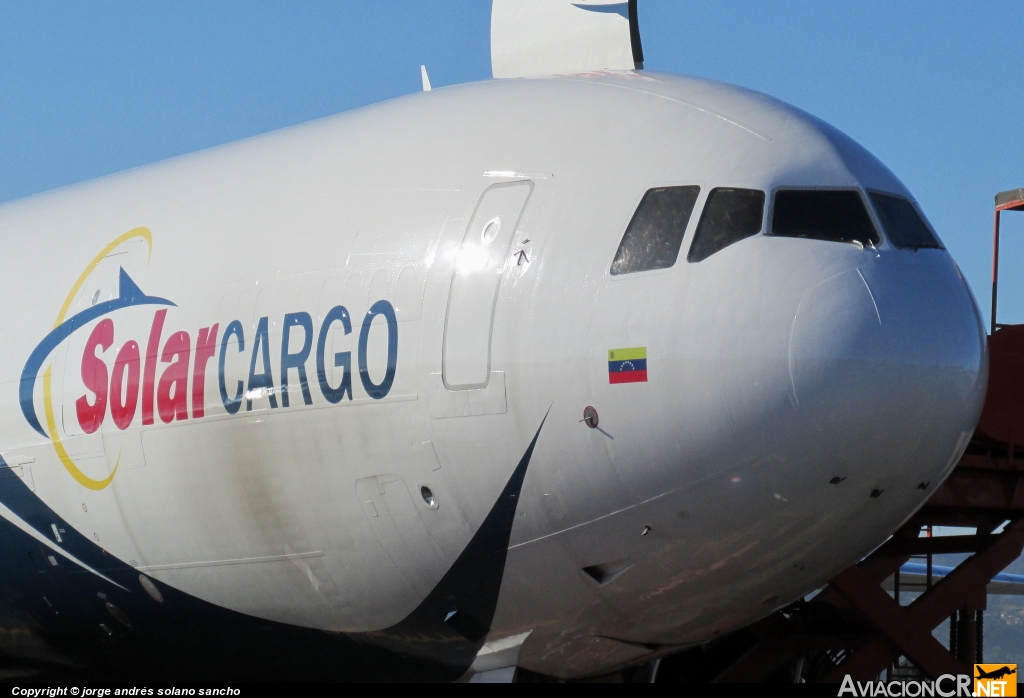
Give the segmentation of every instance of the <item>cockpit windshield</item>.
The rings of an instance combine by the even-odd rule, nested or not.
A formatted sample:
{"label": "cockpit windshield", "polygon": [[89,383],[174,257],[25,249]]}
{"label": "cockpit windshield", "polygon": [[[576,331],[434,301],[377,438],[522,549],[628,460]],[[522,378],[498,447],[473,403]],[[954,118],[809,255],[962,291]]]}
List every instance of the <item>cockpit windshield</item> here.
{"label": "cockpit windshield", "polygon": [[610,269],[610,274],[615,275],[670,267],[675,264],[684,234],[700,191],[700,186],[686,186],[664,187],[647,190],[625,232]]}
{"label": "cockpit windshield", "polygon": [[700,262],[721,250],[739,241],[757,234],[761,231],[764,212],[765,192],[758,190],[731,188],[715,188],[710,192],[694,236],[687,258],[689,262]]}
{"label": "cockpit windshield", "polygon": [[870,192],[870,197],[886,234],[892,244],[897,247],[912,249],[929,248],[944,249],[913,204],[905,198],[877,192]]}
{"label": "cockpit windshield", "polygon": [[872,222],[860,193],[854,190],[787,190],[775,192],[771,231],[771,235],[778,236],[804,238],[867,245],[878,245],[880,237]]}

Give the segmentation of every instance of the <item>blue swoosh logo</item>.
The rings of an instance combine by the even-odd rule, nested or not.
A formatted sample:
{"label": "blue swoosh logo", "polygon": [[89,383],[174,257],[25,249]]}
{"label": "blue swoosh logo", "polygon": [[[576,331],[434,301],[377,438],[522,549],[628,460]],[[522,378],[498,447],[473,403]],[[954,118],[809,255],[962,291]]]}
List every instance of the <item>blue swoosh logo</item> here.
{"label": "blue swoosh logo", "polygon": [[124,308],[143,305],[158,305],[177,306],[167,299],[145,295],[141,290],[122,268],[119,277],[119,297],[93,306],[69,318],[52,330],[32,352],[22,372],[19,390],[19,398],[23,415],[28,422],[40,435],[49,438],[39,422],[34,407],[34,386],[39,372],[43,364],[55,348],[75,331],[102,316]]}

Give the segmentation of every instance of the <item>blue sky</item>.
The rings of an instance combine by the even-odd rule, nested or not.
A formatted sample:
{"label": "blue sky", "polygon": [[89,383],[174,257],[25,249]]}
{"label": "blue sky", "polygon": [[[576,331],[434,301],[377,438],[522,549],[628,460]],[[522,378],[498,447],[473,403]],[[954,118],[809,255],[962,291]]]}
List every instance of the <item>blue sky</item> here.
{"label": "blue sky", "polygon": [[[426,63],[434,86],[489,78],[489,0],[334,2],[189,2],[39,2],[0,0],[0,202],[12,199],[419,90],[419,64]],[[833,123],[880,157],[913,191],[971,282],[986,314],[989,302],[992,204],[995,192],[1024,185],[1024,17],[1018,2],[860,2],[854,3],[639,0],[639,13],[647,68],[714,78],[769,93]],[[1001,320],[1024,322],[1024,212],[1006,215]]]}

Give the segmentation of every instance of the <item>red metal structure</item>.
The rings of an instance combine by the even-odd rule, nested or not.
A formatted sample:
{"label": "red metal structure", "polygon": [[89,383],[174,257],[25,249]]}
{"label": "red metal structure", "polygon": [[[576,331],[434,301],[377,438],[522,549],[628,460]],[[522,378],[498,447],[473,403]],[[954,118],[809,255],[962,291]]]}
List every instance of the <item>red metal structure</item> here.
{"label": "red metal structure", "polygon": [[1003,192],[996,195],[994,221],[992,288],[991,326],[991,334],[995,334],[997,327],[998,271],[1000,232],[1000,221],[1002,212],[1012,210],[1024,210],[1024,188],[1020,188]]}
{"label": "red metal structure", "polygon": [[[714,643],[662,659],[656,680],[743,682],[774,680],[840,682],[847,673],[860,682],[872,679],[885,672],[934,678],[945,673],[972,673],[971,665],[983,659],[983,615],[986,607],[988,583],[1024,551],[1024,326],[996,323],[1000,217],[1004,211],[1024,211],[1024,188],[997,194],[995,204],[989,387],[981,420],[963,457],[952,473],[919,512],[872,555],[836,576],[820,593]],[[906,606],[901,604],[900,567],[913,556],[926,558],[928,575],[921,594]],[[946,576],[932,583],[931,555],[968,552],[970,556]],[[933,526],[975,527],[975,535],[930,537]],[[951,620],[948,648],[933,637],[933,630],[947,619]],[[883,581],[893,577],[894,594],[883,589]]]}

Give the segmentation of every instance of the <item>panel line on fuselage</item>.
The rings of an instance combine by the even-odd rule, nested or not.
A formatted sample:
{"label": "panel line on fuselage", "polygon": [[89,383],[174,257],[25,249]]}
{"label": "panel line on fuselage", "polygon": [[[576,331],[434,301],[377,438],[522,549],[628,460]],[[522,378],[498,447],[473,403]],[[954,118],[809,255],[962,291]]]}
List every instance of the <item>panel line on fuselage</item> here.
{"label": "panel line on fuselage", "polygon": [[297,560],[311,558],[324,557],[324,551],[317,550],[305,552],[256,557],[215,560],[161,564],[134,567],[135,569],[146,572],[196,568],[259,563]]}
{"label": "panel line on fuselage", "polygon": [[[717,118],[727,123],[750,133],[765,141],[772,141],[771,137],[758,131],[751,127],[704,107],[676,98],[650,91],[637,89],[626,85],[621,85],[601,82],[597,83],[604,86],[636,92],[654,97],[659,98],[685,106]],[[565,80],[573,80],[573,77],[564,77]]]}

